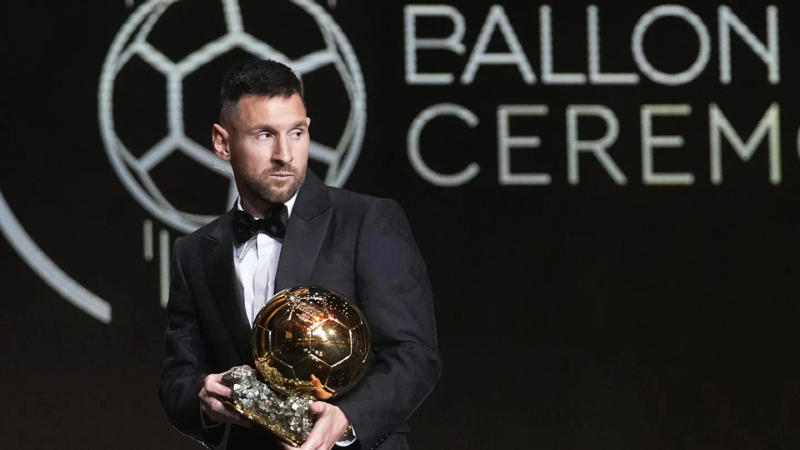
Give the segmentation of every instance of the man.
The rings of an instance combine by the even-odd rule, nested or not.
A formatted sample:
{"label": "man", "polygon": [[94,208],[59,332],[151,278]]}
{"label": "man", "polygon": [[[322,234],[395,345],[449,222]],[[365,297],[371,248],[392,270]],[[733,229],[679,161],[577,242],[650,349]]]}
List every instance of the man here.
{"label": "man", "polygon": [[431,290],[426,270],[402,210],[395,202],[328,187],[306,168],[310,146],[309,125],[301,83],[288,67],[273,61],[252,61],[233,67],[225,76],[221,91],[220,123],[212,126],[213,147],[220,158],[230,162],[240,197],[234,209],[190,235],[176,239],[173,254],[165,354],[159,396],[171,423],[182,432],[210,446],[227,445],[227,449],[288,447],[226,406],[221,400],[230,397],[230,389],[220,383],[222,373],[237,365],[253,365],[249,339],[253,318],[275,292],[299,285],[317,285],[340,292],[361,308],[372,331],[372,354],[366,374],[352,391],[329,402],[316,402],[311,406],[317,421],[302,449],[347,446],[351,449],[406,448],[407,419],[429,393],[438,378],[440,367],[437,349]]}

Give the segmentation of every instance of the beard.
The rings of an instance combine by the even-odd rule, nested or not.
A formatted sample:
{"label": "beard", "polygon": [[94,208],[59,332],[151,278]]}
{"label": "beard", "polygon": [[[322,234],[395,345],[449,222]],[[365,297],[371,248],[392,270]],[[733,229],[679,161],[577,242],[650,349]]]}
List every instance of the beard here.
{"label": "beard", "polygon": [[[300,172],[288,167],[279,170],[285,172],[291,171],[293,176],[289,179],[278,183],[270,183],[264,179],[255,177],[246,180],[246,183],[251,191],[261,200],[269,204],[284,204],[298,192],[305,179],[305,170]],[[269,179],[267,175],[266,179]]]}

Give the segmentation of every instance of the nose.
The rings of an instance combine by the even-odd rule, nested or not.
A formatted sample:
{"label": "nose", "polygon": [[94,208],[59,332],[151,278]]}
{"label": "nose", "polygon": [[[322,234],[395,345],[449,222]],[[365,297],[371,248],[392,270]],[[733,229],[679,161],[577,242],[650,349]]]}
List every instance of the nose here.
{"label": "nose", "polygon": [[282,164],[287,164],[292,161],[292,156],[290,147],[286,136],[280,136],[276,143],[275,147],[272,154],[272,160],[278,162]]}

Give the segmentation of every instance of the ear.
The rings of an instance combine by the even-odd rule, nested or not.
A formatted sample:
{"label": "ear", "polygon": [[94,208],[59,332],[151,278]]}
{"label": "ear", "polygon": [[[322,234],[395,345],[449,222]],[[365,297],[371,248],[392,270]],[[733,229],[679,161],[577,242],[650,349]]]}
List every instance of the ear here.
{"label": "ear", "polygon": [[306,119],[306,126],[308,127],[310,126],[311,118],[307,116]]}
{"label": "ear", "polygon": [[216,123],[212,125],[212,143],[216,155],[221,159],[229,162],[231,157],[230,150],[230,134],[220,125]]}

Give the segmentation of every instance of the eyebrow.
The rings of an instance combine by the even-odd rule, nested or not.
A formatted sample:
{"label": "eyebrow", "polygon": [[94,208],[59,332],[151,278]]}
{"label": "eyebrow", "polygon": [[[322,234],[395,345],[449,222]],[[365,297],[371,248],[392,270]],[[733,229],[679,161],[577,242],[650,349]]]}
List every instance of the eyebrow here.
{"label": "eyebrow", "polygon": [[[252,132],[263,130],[269,131],[277,134],[277,130],[273,127],[267,124],[259,124],[250,128],[249,131]],[[306,124],[305,120],[299,120],[291,125],[288,129],[302,128],[306,128]]]}

